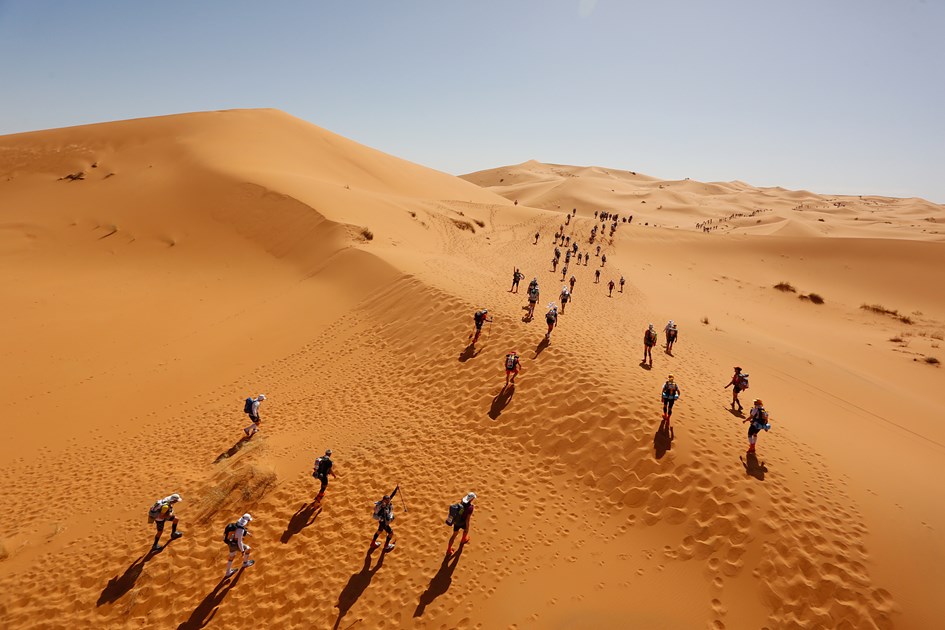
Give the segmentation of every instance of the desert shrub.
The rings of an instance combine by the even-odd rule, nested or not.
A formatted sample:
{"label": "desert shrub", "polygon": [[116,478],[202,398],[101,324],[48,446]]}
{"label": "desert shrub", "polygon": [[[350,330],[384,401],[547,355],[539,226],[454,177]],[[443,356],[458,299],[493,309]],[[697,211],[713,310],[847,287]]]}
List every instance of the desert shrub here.
{"label": "desert shrub", "polygon": [[897,335],[898,336],[891,337],[888,341],[895,343],[902,343],[903,341],[902,337]]}
{"label": "desert shrub", "polygon": [[942,332],[935,332],[930,335],[932,339],[941,340],[945,339],[945,334],[944,336]]}
{"label": "desert shrub", "polygon": [[796,289],[790,283],[781,281],[772,287],[783,292],[790,292],[795,293]]}
{"label": "desert shrub", "polygon": [[910,325],[914,323],[912,319],[909,316],[901,315],[898,318],[900,322],[904,323],[905,324]]}
{"label": "desert shrub", "polygon": [[467,230],[475,233],[475,228],[471,222],[452,219],[453,223],[461,230]]}
{"label": "desert shrub", "polygon": [[484,228],[485,226],[485,222],[481,220],[477,219],[473,222],[481,228]]}
{"label": "desert shrub", "polygon": [[936,357],[931,356],[927,356],[923,359],[927,364],[939,366],[940,362]]}
{"label": "desert shrub", "polygon": [[369,228],[366,227],[361,229],[361,236],[365,239],[369,241],[373,240],[374,236],[372,232]]}
{"label": "desert shrub", "polygon": [[702,317],[700,321],[701,321],[701,323],[705,325],[709,325],[709,319],[706,317]]}
{"label": "desert shrub", "polygon": [[802,300],[809,301],[815,304],[824,304],[824,298],[818,294],[814,293],[809,294],[802,294],[797,297]]}

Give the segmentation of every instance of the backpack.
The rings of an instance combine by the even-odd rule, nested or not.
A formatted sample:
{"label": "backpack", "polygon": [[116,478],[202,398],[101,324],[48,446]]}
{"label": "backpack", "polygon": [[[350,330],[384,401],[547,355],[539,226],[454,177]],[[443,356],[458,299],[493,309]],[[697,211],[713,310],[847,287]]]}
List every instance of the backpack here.
{"label": "backpack", "polygon": [[327,476],[330,469],[329,458],[322,456],[324,457],[318,457],[315,462],[315,471],[313,476],[318,477],[323,476]]}
{"label": "backpack", "polygon": [[537,301],[540,294],[537,285],[534,285],[529,288],[528,294],[530,299]]}
{"label": "backpack", "polygon": [[230,538],[231,534],[235,534],[236,530],[239,529],[239,525],[235,521],[226,525],[224,530],[223,537],[223,542],[228,544],[231,542]]}
{"label": "backpack", "polygon": [[390,512],[387,506],[383,506],[383,501],[376,501],[372,516],[373,519],[379,521],[384,520],[388,521],[393,520],[393,516]]}
{"label": "backpack", "polygon": [[644,340],[647,345],[655,345],[657,338],[657,332],[646,329]]}
{"label": "backpack", "polygon": [[148,515],[149,523],[153,522],[156,518],[160,516],[162,509],[165,504],[165,499],[159,499],[150,507],[148,511]]}
{"label": "backpack", "polygon": [[767,411],[763,408],[758,408],[758,412],[752,419],[752,423],[762,427],[763,429],[768,422],[769,417]]}
{"label": "backpack", "polygon": [[557,315],[557,311],[549,311],[546,315],[546,321],[548,324],[552,324],[556,322]]}
{"label": "backpack", "polygon": [[251,413],[253,409],[253,405],[254,401],[252,397],[250,397],[245,400],[244,405],[244,413],[248,413],[247,414]]}
{"label": "backpack", "polygon": [[481,323],[483,320],[485,316],[483,312],[484,311],[477,311],[474,315],[474,320],[477,325]]}
{"label": "backpack", "polygon": [[663,391],[663,396],[666,398],[671,398],[678,395],[678,384],[668,382],[664,384]]}
{"label": "backpack", "polygon": [[740,390],[744,390],[748,389],[749,385],[748,376],[750,376],[746,373],[740,373],[736,379],[736,383]]}
{"label": "backpack", "polygon": [[509,354],[506,358],[505,364],[507,370],[513,370],[516,368],[518,361],[517,355]]}
{"label": "backpack", "polygon": [[465,512],[465,506],[461,503],[456,503],[449,506],[448,516],[446,520],[446,525],[452,525],[457,522],[461,521]]}

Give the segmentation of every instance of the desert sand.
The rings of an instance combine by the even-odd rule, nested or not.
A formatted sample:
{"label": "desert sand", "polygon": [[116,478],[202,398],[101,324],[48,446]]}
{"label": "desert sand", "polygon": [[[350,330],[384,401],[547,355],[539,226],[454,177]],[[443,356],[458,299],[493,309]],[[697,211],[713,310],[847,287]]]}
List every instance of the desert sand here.
{"label": "desert sand", "polygon": [[[0,619],[4,628],[122,627],[423,628],[932,628],[940,624],[945,583],[945,514],[940,481],[945,470],[945,405],[942,401],[945,317],[945,207],[924,200],[829,195],[727,182],[669,181],[627,171],[529,162],[456,177],[388,156],[275,110],[232,110],[117,122],[0,137],[0,273],[5,297],[3,379],[8,407],[0,457],[5,476],[0,523]],[[561,290],[561,273],[550,271],[554,234],[576,208],[564,232],[592,254],[588,266],[571,265],[575,296],[547,345],[542,312]],[[760,396],[771,416],[772,431],[760,433],[757,457],[746,457],[746,429],[725,387],[736,364],[752,375],[743,405]],[[224,582],[223,526],[251,511],[255,565]],[[152,555],[148,506],[175,491],[184,536]],[[395,550],[368,554],[373,502],[397,485]],[[479,494],[468,545],[446,559],[446,508],[471,490]],[[660,331],[670,318],[681,328],[672,356],[656,346],[652,370],[641,365],[643,331],[651,321]],[[587,240],[600,209],[634,220],[597,239],[608,259],[604,268]],[[311,463],[330,447],[338,476],[318,504]],[[670,432],[660,429],[660,387],[671,372],[681,388]],[[243,399],[264,392],[261,433],[244,440]],[[535,321],[522,321],[526,284],[536,276],[543,291]],[[514,388],[504,388],[503,356],[518,349],[524,366]],[[471,347],[472,313],[483,306],[496,318]],[[509,292],[515,266],[527,274],[518,293]],[[623,275],[627,286],[608,298],[606,283]]]}

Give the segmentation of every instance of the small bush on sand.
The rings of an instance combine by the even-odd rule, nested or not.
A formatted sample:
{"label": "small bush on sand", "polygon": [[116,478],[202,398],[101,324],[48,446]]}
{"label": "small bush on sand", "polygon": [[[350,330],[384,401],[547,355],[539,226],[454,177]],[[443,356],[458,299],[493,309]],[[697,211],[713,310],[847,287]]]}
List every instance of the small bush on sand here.
{"label": "small bush on sand", "polygon": [[485,222],[477,219],[473,222],[481,228],[484,228],[485,226]]}
{"label": "small bush on sand", "polygon": [[909,316],[901,315],[898,318],[900,322],[904,323],[905,324],[910,325],[914,323],[912,319]]}
{"label": "small bush on sand", "polygon": [[790,283],[781,281],[772,287],[783,292],[790,292],[795,293],[796,289]]}
{"label": "small bush on sand", "polygon": [[452,219],[453,223],[461,230],[467,230],[475,233],[475,228],[471,222]]}
{"label": "small bush on sand", "polygon": [[824,299],[819,294],[813,293],[808,294],[801,294],[797,297],[802,300],[809,301],[815,304],[824,304]]}
{"label": "small bush on sand", "polygon": [[371,230],[365,227],[361,231],[361,233],[362,237],[369,241],[373,240],[374,235],[373,234]]}
{"label": "small bush on sand", "polygon": [[705,325],[709,325],[709,319],[706,317],[702,317],[700,321],[701,321],[701,323]]}
{"label": "small bush on sand", "polygon": [[895,336],[891,338],[890,337],[889,341],[895,343],[903,343],[903,338],[899,336]]}
{"label": "small bush on sand", "polygon": [[924,361],[928,364],[938,366],[940,363],[939,359],[935,357],[929,356],[925,356]]}

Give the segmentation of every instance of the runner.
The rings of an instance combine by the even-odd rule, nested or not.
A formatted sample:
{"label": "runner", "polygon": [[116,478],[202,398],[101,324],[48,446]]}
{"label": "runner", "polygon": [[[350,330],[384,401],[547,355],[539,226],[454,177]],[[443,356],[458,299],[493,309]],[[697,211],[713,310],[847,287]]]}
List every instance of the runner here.
{"label": "runner", "polygon": [[224,531],[224,539],[229,549],[229,554],[225,578],[231,577],[237,570],[232,568],[233,562],[237,553],[242,553],[242,568],[251,567],[256,561],[249,558],[251,551],[251,547],[244,543],[244,537],[252,535],[247,528],[248,523],[254,519],[248,512],[235,522],[227,525]]}
{"label": "runner", "polygon": [[599,283],[600,273],[600,269],[596,269],[598,270],[595,270],[595,283]]}
{"label": "runner", "polygon": [[461,501],[461,503],[457,504],[458,510],[451,506],[450,514],[452,518],[453,533],[448,543],[447,556],[454,554],[453,543],[459,531],[463,529],[463,536],[459,545],[466,545],[469,541],[469,531],[471,524],[471,520],[474,510],[473,502],[478,496],[473,492],[469,492]]}
{"label": "runner", "polygon": [[518,293],[519,284],[520,280],[524,278],[524,274],[516,267],[513,273],[512,286],[510,292]]}
{"label": "runner", "polygon": [[171,521],[172,527],[170,538],[171,542],[183,536],[183,533],[177,531],[179,519],[174,512],[174,505],[182,500],[180,495],[175,493],[157,501],[149,510],[149,522],[154,522],[157,530],[151,550],[153,552],[159,551],[162,547],[158,544],[164,530],[165,522]]}
{"label": "runner", "polygon": [[601,267],[604,267],[607,261],[606,253],[601,256]]}
{"label": "runner", "polygon": [[568,264],[565,264],[562,269],[562,276],[561,280],[564,281],[565,277],[567,276],[568,270]]}
{"label": "runner", "polygon": [[573,291],[576,281],[576,279],[574,275],[572,275],[569,280],[569,296],[573,296]]}
{"label": "runner", "polygon": [[559,259],[558,257],[554,257],[551,262],[553,268],[553,272],[556,272],[557,264],[558,266]]}
{"label": "runner", "polygon": [[395,518],[392,504],[392,500],[399,489],[398,485],[390,495],[384,495],[380,501],[376,501],[372,517],[378,521],[378,527],[372,539],[370,549],[375,549],[381,545],[377,539],[379,535],[382,531],[387,533],[384,548],[385,553],[393,550],[395,545],[393,531],[389,524]]}
{"label": "runner", "polygon": [[733,386],[733,395],[731,404],[731,408],[734,409],[737,404],[739,412],[743,412],[743,407],[739,399],[739,393],[748,388],[748,373],[743,373],[741,367],[736,366],[734,368],[734,374],[729,384],[728,383],[725,387]]}
{"label": "runner", "polygon": [[671,355],[673,347],[678,335],[678,328],[676,324],[673,320],[669,320],[664,330],[666,338],[666,352]]}
{"label": "runner", "polygon": [[333,462],[330,457],[332,453],[332,449],[327,449],[323,457],[318,457],[315,461],[313,471],[313,477],[321,482],[320,490],[315,499],[316,501],[320,501],[323,497],[328,486],[328,476],[330,473],[333,478],[338,478],[333,470]]}
{"label": "runner", "polygon": [[644,357],[642,362],[646,363],[649,358],[649,366],[652,367],[652,348],[656,345],[658,336],[653,324],[650,323],[644,335]]}
{"label": "runner", "polygon": [[622,293],[624,288],[625,280],[623,276],[621,276],[619,282],[619,292]]}
{"label": "runner", "polygon": [[596,250],[596,256],[599,257],[600,255],[601,248],[600,245],[597,245]]}
{"label": "runner", "polygon": [[678,385],[674,382],[674,375],[670,374],[662,389],[663,419],[669,423],[672,414],[672,410],[675,402],[679,397],[680,393]]}
{"label": "runner", "polygon": [[612,292],[615,287],[615,283],[613,279],[611,279],[608,284],[608,286],[609,292],[608,297],[612,297]]}
{"label": "runner", "polygon": [[265,394],[260,394],[254,398],[247,398],[244,405],[244,412],[248,414],[251,421],[250,425],[244,428],[244,432],[247,437],[251,437],[260,430],[260,421],[259,411],[260,403],[266,399]]}
{"label": "runner", "polygon": [[751,421],[748,431],[748,440],[749,444],[748,453],[754,453],[757,439],[757,434],[762,430],[769,431],[771,426],[768,421],[769,417],[768,412],[764,409],[762,401],[756,398],[753,402],[753,407],[749,413],[749,417],[742,421],[743,423]]}
{"label": "runner", "polygon": [[528,289],[528,308],[527,319],[530,320],[534,317],[534,309],[540,297],[540,293],[537,278],[534,278],[531,282]]}
{"label": "runner", "polygon": [[548,330],[544,339],[549,340],[552,332],[556,326],[557,322],[558,312],[557,305],[553,302],[549,304],[549,309],[546,315],[546,322],[548,325]]}
{"label": "runner", "polygon": [[535,239],[534,244],[537,245],[540,235],[539,231],[538,233],[537,231],[535,234]]}
{"label": "runner", "polygon": [[505,388],[510,384],[514,385],[515,378],[519,373],[521,364],[519,354],[514,350],[506,355],[504,364],[506,372],[506,379]]}
{"label": "runner", "polygon": [[584,266],[587,266],[589,261],[590,255],[589,253],[585,252],[584,257]]}
{"label": "runner", "polygon": [[483,324],[487,322],[492,322],[493,320],[488,317],[489,310],[484,308],[474,313],[474,320],[475,330],[472,344],[475,344],[479,340],[481,333]]}
{"label": "runner", "polygon": [[566,305],[570,299],[570,293],[567,285],[563,286],[560,294],[561,308],[561,314],[564,314],[566,309]]}

